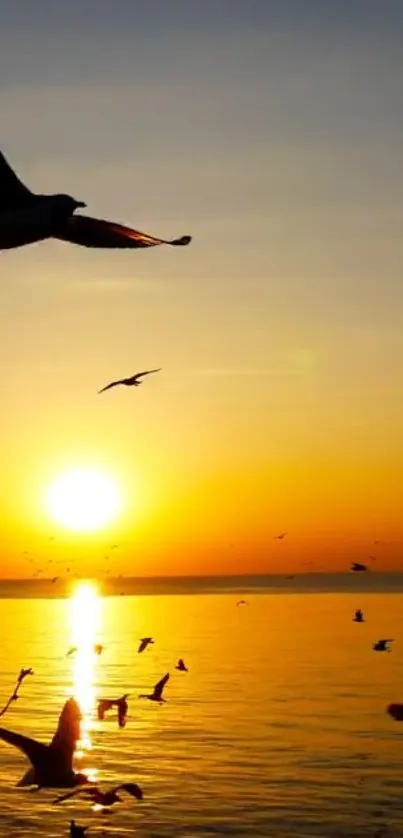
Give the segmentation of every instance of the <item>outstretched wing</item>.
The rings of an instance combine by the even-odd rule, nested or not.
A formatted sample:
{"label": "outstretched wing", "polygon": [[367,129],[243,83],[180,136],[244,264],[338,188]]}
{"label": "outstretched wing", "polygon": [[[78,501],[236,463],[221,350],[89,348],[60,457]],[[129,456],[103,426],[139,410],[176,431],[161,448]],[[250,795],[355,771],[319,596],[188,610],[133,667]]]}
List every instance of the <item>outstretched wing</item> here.
{"label": "outstretched wing", "polygon": [[188,245],[191,240],[191,236],[185,236],[172,240],[166,240],[152,236],[116,223],[81,215],[69,217],[64,223],[62,229],[53,237],[59,239],[83,246],[94,248],[143,248],[165,244],[180,246]]}
{"label": "outstretched wing", "polygon": [[170,675],[168,672],[155,686],[154,690],[154,694],[157,699],[161,697],[164,688],[166,684],[169,679]]}
{"label": "outstretched wing", "polygon": [[20,180],[11,167],[2,153],[0,151],[0,212],[17,207],[19,205],[26,203],[27,199],[32,198],[32,193]]}
{"label": "outstretched wing", "polygon": [[77,742],[80,737],[80,723],[82,716],[79,706],[75,699],[70,698],[65,704],[61,712],[57,729],[50,746],[53,751],[57,751],[62,757],[67,767],[72,770],[73,757]]}
{"label": "outstretched wing", "polygon": [[44,758],[48,755],[48,746],[31,738],[8,730],[0,727],[0,739],[17,748],[24,753],[31,763],[34,768],[41,763]]}
{"label": "outstretched wing", "polygon": [[123,380],[119,380],[110,383],[100,390],[98,393],[99,394],[114,387],[123,383]]}
{"label": "outstretched wing", "polygon": [[68,799],[79,794],[84,794],[90,797],[94,795],[95,789],[91,789],[86,787],[84,788],[79,788],[58,797],[52,801],[52,804],[56,804]]}
{"label": "outstretched wing", "polygon": [[114,788],[113,791],[117,793],[119,790],[123,790],[127,792],[140,801],[143,797],[143,793],[141,788],[135,783],[127,782],[129,783],[124,783]]}
{"label": "outstretched wing", "polygon": [[155,373],[162,370],[162,368],[158,368],[156,369],[148,370],[141,372],[137,373],[134,377],[135,378],[139,378],[150,374]]}
{"label": "outstretched wing", "polygon": [[112,700],[105,700],[107,699],[98,701],[98,718],[99,720],[103,720],[106,712],[111,709],[112,709],[114,705],[116,702]]}
{"label": "outstretched wing", "polygon": [[138,654],[139,653],[143,652],[146,647],[147,647],[148,643],[149,642],[147,638],[145,638],[141,640],[138,650]]}

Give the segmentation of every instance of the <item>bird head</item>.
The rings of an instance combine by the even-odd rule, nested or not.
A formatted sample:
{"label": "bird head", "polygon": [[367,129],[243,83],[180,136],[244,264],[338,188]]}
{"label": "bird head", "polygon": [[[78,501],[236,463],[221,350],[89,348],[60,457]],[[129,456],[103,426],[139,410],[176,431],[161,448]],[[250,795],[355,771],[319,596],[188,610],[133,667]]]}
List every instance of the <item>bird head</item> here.
{"label": "bird head", "polygon": [[60,194],[53,196],[54,200],[58,205],[61,211],[65,212],[67,214],[73,214],[77,208],[83,208],[87,206],[84,202],[77,200],[71,196],[64,194]]}

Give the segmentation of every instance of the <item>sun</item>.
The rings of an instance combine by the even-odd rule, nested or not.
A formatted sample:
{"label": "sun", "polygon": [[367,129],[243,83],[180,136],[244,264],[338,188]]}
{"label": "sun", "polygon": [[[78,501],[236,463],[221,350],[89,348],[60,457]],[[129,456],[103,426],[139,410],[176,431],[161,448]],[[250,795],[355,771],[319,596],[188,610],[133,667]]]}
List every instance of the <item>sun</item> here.
{"label": "sun", "polygon": [[46,497],[46,505],[49,513],[54,521],[71,530],[83,532],[95,531],[106,526],[116,518],[121,508],[121,501],[117,487],[114,481],[110,476],[95,468],[74,467],[60,474],[49,487]]}

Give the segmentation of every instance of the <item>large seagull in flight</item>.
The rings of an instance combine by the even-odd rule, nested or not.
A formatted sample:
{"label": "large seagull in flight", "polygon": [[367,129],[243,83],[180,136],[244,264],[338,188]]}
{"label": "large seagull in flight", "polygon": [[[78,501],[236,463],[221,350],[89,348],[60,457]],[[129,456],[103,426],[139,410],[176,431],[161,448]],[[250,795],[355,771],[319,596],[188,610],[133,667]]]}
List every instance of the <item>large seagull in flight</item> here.
{"label": "large seagull in flight", "polygon": [[33,193],[21,181],[11,167],[0,151],[0,250],[11,249],[51,238],[55,238],[78,245],[93,248],[142,248],[165,244],[180,246],[188,245],[191,240],[190,235],[171,240],[157,238],[114,222],[98,219],[83,215],[74,215],[75,209],[86,207],[85,203],[65,194],[43,195]]}

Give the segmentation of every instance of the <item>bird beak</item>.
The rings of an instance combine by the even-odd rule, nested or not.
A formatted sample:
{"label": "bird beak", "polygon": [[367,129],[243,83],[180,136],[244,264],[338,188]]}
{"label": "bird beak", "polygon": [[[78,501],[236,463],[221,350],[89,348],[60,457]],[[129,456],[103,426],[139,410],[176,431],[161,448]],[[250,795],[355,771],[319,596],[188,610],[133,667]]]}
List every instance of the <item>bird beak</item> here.
{"label": "bird beak", "polygon": [[85,203],[81,201],[77,201],[76,203],[76,207],[79,208],[83,208],[87,207],[86,203]]}

